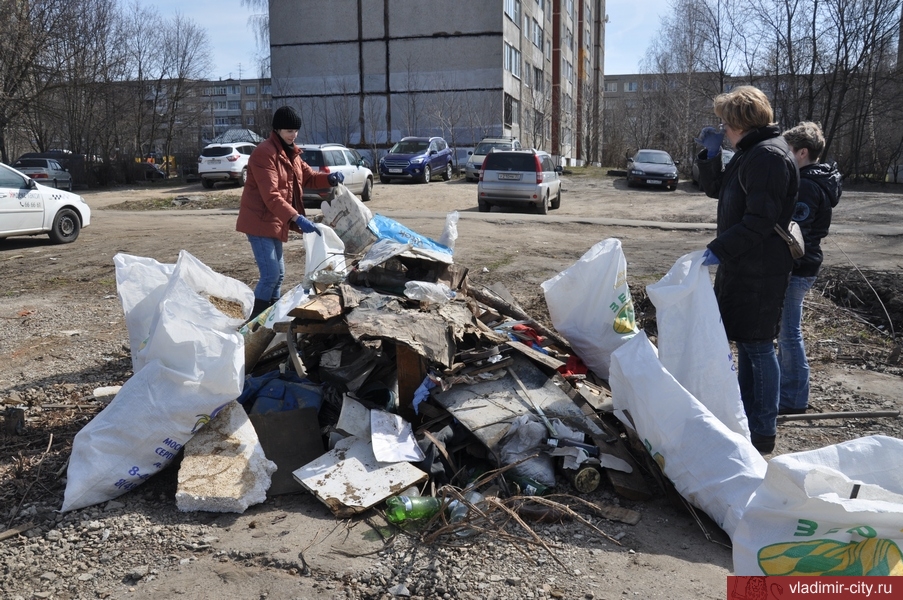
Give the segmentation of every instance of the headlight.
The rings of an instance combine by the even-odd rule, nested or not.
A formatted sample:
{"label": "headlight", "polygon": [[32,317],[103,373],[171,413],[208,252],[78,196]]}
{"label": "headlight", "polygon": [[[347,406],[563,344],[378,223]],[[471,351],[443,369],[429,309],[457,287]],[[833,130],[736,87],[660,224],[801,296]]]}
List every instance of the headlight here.
{"label": "headlight", "polygon": [[466,168],[471,169],[475,168],[475,167],[474,163],[470,162],[469,161],[466,165]]}
{"label": "headlight", "polygon": [[383,165],[385,161],[385,158],[380,158],[379,161],[379,165]]}
{"label": "headlight", "polygon": [[638,169],[634,169],[630,171],[632,175],[644,175],[644,171]]}
{"label": "headlight", "polygon": [[416,158],[412,158],[410,161],[411,164],[419,164],[423,162],[425,158],[421,157],[414,157]]}

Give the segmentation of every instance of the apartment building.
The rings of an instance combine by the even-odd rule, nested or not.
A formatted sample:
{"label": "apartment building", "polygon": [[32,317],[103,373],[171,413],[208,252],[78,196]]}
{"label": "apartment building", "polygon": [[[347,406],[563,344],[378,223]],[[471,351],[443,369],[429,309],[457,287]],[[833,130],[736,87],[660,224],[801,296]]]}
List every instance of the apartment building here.
{"label": "apartment building", "polygon": [[463,0],[453,3],[429,0],[412,3],[383,0],[334,0],[328,4],[311,0],[284,0],[270,5],[271,74],[274,105],[288,104],[297,107],[304,123],[299,138],[308,143],[339,142],[358,147],[384,148],[406,135],[442,135],[454,146],[468,146],[489,135],[516,135],[523,143],[578,162],[593,155],[598,140],[604,40],[604,0]]}
{"label": "apartment building", "polygon": [[200,92],[194,99],[200,104],[198,123],[201,140],[205,143],[230,129],[250,129],[263,136],[268,133],[273,109],[272,100],[271,79],[231,79],[199,82]]}

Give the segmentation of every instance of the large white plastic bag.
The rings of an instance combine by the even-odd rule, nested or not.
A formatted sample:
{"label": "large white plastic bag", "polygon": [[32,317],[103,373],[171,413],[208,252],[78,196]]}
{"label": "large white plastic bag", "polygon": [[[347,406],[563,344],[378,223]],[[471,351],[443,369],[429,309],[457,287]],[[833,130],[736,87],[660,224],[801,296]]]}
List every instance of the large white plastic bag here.
{"label": "large white plastic bag", "polygon": [[132,489],[170,463],[183,445],[220,409],[237,396],[214,398],[200,391],[199,383],[186,381],[183,374],[162,365],[160,361],[153,361],[127,381],[111,403],[75,435],[67,473],[67,483],[62,508],[63,512],[85,507],[112,499]]}
{"label": "large white plastic bag", "polygon": [[336,196],[330,201],[321,202],[321,208],[324,218],[324,224],[332,228],[343,241],[346,250],[353,255],[362,252],[365,248],[376,240],[376,236],[367,228],[372,215],[371,211],[364,205],[362,201],[342,184],[339,184],[336,189]]}
{"label": "large white plastic bag", "polygon": [[542,283],[542,287],[552,322],[556,330],[568,341],[575,352],[592,371],[601,378],[608,378],[611,353],[636,333],[635,314],[626,274],[626,262],[619,239],[609,238],[596,244],[573,265],[556,276]]}
{"label": "large white plastic bag", "polygon": [[737,575],[838,576],[903,575],[903,455],[903,440],[877,435],[857,439],[815,450],[778,456],[769,461],[765,480],[753,496],[733,538],[734,571]]}
{"label": "large white plastic bag", "polygon": [[681,257],[663,278],[646,288],[649,299],[655,306],[658,332],[657,345],[659,358],[664,367],[698,400],[730,429],[749,438],[749,429],[740,394],[737,376],[730,347],[721,319],[708,268],[702,264],[703,251],[695,251]]}
{"label": "large white plastic bag", "polygon": [[[63,510],[71,510],[110,499],[134,487],[168,464],[178,449],[221,407],[241,394],[244,378],[244,338],[237,330],[242,320],[224,314],[210,302],[209,295],[250,302],[254,294],[243,284],[215,273],[186,252],[182,252],[163,290],[150,325],[146,345],[136,354],[139,367],[110,404],[76,435],[70,460]],[[155,297],[159,290],[153,289],[150,295]]]}
{"label": "large white plastic bag", "polygon": [[322,235],[317,235],[316,233],[304,234],[303,241],[305,252],[305,283],[309,290],[311,282],[336,283],[344,279],[348,269],[345,258],[345,244],[335,231],[327,225],[319,224],[316,226]]}
{"label": "large white plastic bag", "polygon": [[[645,333],[641,331],[613,353],[609,380],[616,415],[628,426],[635,429],[649,452],[678,491],[687,501],[704,511],[731,537],[744,514],[748,501],[765,477],[766,462],[745,437],[729,429],[685,389],[662,365]],[[632,422],[626,418],[624,411],[629,412]]]}

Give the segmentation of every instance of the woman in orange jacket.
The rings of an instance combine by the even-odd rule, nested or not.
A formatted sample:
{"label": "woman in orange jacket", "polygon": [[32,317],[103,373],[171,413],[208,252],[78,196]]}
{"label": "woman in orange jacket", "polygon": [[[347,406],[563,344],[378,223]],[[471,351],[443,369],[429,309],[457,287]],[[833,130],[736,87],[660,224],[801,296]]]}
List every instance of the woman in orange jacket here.
{"label": "woman in orange jacket", "polygon": [[303,187],[319,188],[338,185],[344,178],[342,173],[318,173],[300,158],[301,150],[294,143],[301,125],[300,116],[288,105],[275,110],[272,122],[272,132],[269,138],[256,147],[249,159],[247,180],[242,194],[236,230],[247,235],[261,276],[254,290],[255,301],[251,319],[276,302],[281,295],[281,285],[284,278],[283,244],[288,241],[289,230],[321,235],[316,225],[305,217],[302,196]]}

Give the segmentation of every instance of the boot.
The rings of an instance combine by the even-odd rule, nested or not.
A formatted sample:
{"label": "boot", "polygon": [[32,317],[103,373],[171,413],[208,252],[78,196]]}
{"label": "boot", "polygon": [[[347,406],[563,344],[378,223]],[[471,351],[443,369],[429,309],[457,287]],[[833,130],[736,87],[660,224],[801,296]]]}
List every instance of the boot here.
{"label": "boot", "polygon": [[249,322],[258,316],[258,315],[271,306],[272,306],[273,302],[268,300],[263,300],[255,298],[254,304],[251,315],[248,320]]}

